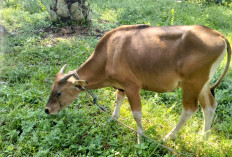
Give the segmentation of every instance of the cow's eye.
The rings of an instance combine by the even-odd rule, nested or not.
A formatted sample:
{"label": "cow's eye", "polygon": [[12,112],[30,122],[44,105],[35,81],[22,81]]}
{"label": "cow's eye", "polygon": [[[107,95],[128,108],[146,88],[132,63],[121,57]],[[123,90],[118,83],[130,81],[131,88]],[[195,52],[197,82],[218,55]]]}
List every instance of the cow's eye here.
{"label": "cow's eye", "polygon": [[58,92],[56,93],[57,97],[61,96],[62,93],[60,92]]}

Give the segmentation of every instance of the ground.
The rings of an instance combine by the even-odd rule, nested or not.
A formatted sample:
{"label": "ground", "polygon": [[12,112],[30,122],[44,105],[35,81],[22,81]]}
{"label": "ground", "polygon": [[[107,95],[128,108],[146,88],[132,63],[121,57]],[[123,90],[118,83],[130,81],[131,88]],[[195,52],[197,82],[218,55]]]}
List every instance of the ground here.
{"label": "ground", "polygon": [[[0,70],[0,156],[180,156],[176,152],[197,156],[232,156],[231,144],[232,140],[232,122],[231,117],[232,109],[231,105],[232,99],[231,93],[232,75],[230,68],[224,80],[216,90],[216,98],[219,104],[216,111],[209,140],[205,142],[201,134],[203,119],[201,108],[181,131],[175,141],[162,142],[163,137],[175,126],[181,113],[181,102],[182,94],[180,89],[173,92],[161,94],[147,91],[141,91],[143,110],[143,123],[145,130],[145,134],[156,141],[147,140],[141,145],[136,145],[136,134],[118,123],[108,121],[109,117],[104,114],[90,102],[89,98],[84,92],[67,108],[57,115],[51,116],[45,114],[44,110],[51,88],[52,83],[56,74],[64,64],[68,64],[67,71],[76,69],[90,56],[101,36],[106,32],[121,25],[132,24],[148,24],[156,26],[175,25],[188,25],[199,24],[208,26],[223,33],[232,44],[232,20],[232,12],[230,6],[207,5],[199,3],[191,3],[183,1],[180,3],[170,0],[159,1],[145,0],[112,1],[90,0],[93,13],[93,23],[92,27],[71,25],[72,26],[54,24],[50,21],[47,11],[42,9],[32,3],[13,4],[13,0],[9,5],[0,9],[0,23],[6,27],[7,35],[1,39]],[[114,108],[115,92],[114,88],[105,88],[93,91],[99,97],[99,104],[103,105],[111,115]],[[127,100],[125,100],[119,120],[135,129],[136,125]],[[213,78],[212,83],[218,79],[225,65],[226,57]],[[171,151],[158,144],[162,144],[175,150]],[[39,1],[46,5],[45,1]]]}

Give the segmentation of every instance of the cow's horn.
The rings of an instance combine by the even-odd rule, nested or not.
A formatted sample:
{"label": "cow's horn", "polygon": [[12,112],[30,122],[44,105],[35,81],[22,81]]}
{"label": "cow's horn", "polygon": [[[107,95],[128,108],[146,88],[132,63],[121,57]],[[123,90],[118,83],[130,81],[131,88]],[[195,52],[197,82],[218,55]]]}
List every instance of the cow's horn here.
{"label": "cow's horn", "polygon": [[67,65],[66,63],[61,69],[59,72],[60,73],[62,73],[63,74]]}
{"label": "cow's horn", "polygon": [[66,82],[72,75],[73,77],[73,72],[72,74],[68,74],[68,75],[63,77],[60,82]]}

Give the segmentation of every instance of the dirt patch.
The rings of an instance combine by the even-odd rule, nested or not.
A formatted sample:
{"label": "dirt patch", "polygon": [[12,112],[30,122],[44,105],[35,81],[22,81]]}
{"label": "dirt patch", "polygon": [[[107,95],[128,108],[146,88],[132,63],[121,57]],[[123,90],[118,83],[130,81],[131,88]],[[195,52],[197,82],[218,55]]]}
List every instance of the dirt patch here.
{"label": "dirt patch", "polygon": [[80,35],[85,36],[92,36],[101,37],[107,32],[102,31],[99,29],[95,29],[87,27],[79,26],[65,26],[61,27],[47,27],[39,30],[37,33],[38,34],[42,33],[42,37],[45,38],[49,36],[57,37],[61,37],[66,38]]}

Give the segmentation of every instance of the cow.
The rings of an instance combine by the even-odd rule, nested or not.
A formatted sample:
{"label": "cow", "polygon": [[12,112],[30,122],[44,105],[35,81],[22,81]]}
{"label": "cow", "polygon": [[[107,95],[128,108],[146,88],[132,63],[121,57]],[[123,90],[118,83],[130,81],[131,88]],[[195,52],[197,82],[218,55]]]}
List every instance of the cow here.
{"label": "cow", "polygon": [[[225,36],[220,33],[205,26],[198,25],[190,26],[168,26],[158,27],[146,25],[130,25],[126,26],[121,26],[106,33],[97,44],[93,53],[77,70],[69,71],[66,75],[64,72],[66,65],[64,65],[55,78],[50,96],[45,109],[46,114],[56,114],[73,102],[80,92],[86,89],[96,89],[106,87],[113,87],[117,89],[116,100],[116,106],[113,112],[112,116],[117,119],[125,96],[127,96],[133,115],[137,125],[138,139],[138,143],[141,143],[143,131],[142,120],[142,110],[140,94],[140,90],[143,89],[161,93],[173,91],[179,87],[182,89],[183,96],[182,103],[183,107],[179,122],[163,139],[175,139],[178,132],[183,126],[198,109],[198,100],[203,110],[204,118],[203,131],[207,139],[208,138],[214,113],[217,106],[217,103],[214,97],[214,90],[222,80],[228,70],[231,58],[231,48],[229,43]],[[220,77],[212,87],[210,87],[210,81],[224,57],[227,51],[227,62],[224,70]]]}

